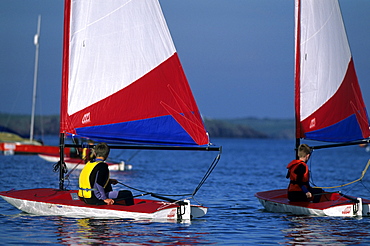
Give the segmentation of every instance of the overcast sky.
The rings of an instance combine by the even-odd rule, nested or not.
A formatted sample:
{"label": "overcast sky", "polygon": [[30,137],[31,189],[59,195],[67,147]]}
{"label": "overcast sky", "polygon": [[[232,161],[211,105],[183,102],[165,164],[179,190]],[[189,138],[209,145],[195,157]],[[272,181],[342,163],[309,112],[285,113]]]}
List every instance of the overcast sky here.
{"label": "overcast sky", "polygon": [[[270,118],[294,118],[293,94],[294,60],[294,0],[160,0],[161,5],[182,64],[201,112],[204,116],[214,118],[238,118],[247,117]],[[0,7],[0,96],[1,100],[0,112],[30,114],[31,110],[35,52],[33,39],[36,32],[38,14],[42,15],[40,41],[39,70],[36,113],[45,115],[59,114],[61,82],[61,68],[63,24],[63,0],[0,0]],[[365,102],[370,107],[370,0],[340,0],[344,20]]]}

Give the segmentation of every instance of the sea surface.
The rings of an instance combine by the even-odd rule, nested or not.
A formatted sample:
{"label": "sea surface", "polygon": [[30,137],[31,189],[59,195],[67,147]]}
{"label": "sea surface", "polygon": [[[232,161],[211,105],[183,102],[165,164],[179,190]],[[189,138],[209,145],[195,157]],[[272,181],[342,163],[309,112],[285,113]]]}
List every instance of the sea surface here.
{"label": "sea surface", "polygon": [[[213,139],[214,144],[223,146],[220,162],[195,196],[198,201],[210,209],[205,217],[193,220],[189,223],[154,222],[148,221],[133,221],[121,219],[110,220],[36,216],[19,211],[3,200],[0,200],[0,244],[5,245],[140,245],[308,245],[370,245],[370,217],[356,218],[312,217],[266,212],[254,196],[255,192],[287,187],[288,182],[286,178],[286,166],[294,157],[294,140],[248,139]],[[110,176],[125,184],[138,189],[163,194],[185,194],[193,191],[207,171],[217,153],[213,152],[113,150],[111,154],[111,159],[128,161],[133,167],[132,171],[112,172]],[[356,145],[315,151],[309,163],[315,186],[331,186],[344,184],[359,178],[370,157],[370,153]],[[15,156],[0,156],[0,190],[39,188],[58,188],[58,173],[53,171],[53,163],[49,163],[36,156],[13,155]],[[339,190],[346,194],[370,198],[370,173],[366,173],[362,182],[330,191]],[[69,180],[65,183],[68,189],[76,189],[79,171],[74,171],[69,176]],[[50,138],[45,143],[58,144],[58,138]],[[118,183],[113,189],[127,189]],[[136,195],[140,192],[132,191]]]}

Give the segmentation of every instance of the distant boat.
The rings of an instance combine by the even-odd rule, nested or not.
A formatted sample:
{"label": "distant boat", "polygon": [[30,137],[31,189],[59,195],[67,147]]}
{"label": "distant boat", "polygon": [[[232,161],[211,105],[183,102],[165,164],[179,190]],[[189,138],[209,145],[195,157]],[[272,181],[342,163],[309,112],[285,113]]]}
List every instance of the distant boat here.
{"label": "distant boat", "polygon": [[31,114],[30,133],[30,137],[27,139],[21,136],[17,133],[3,127],[0,127],[0,153],[3,153],[4,155],[23,154],[31,154],[48,153],[52,154],[55,153],[59,153],[59,146],[46,146],[41,142],[34,139],[34,124],[35,112],[36,98],[37,84],[38,64],[39,42],[40,31],[41,23],[41,17],[39,14],[38,19],[37,32],[34,38],[34,43],[36,48],[35,57],[34,81],[33,86],[32,110]]}
{"label": "distant boat", "polygon": [[[59,153],[59,146],[47,146],[38,141],[23,137],[19,133],[15,132],[8,128],[0,126],[0,151],[3,155],[26,154],[34,154],[45,153],[52,154]],[[69,149],[66,149],[66,152],[69,153]]]}
{"label": "distant boat", "polygon": [[[64,159],[67,169],[71,170],[74,169],[80,170],[84,168],[86,164],[84,160],[81,158],[65,157]],[[133,165],[125,163],[125,161],[118,161],[120,162],[112,161],[108,160],[107,163],[109,170],[114,171],[120,171],[131,170]],[[56,154],[38,154],[39,157],[49,162],[57,163],[60,159],[60,156]]]}
{"label": "distant boat", "polygon": [[[364,143],[368,143],[370,134],[367,113],[358,82],[351,53],[346,34],[338,1],[334,0],[315,1],[311,0],[296,0],[295,8],[296,12],[296,66],[295,70],[296,134],[297,140],[296,149],[300,143],[300,138],[319,141],[334,142],[336,143],[312,148],[316,149]],[[287,197],[287,189],[280,189],[255,193],[257,197],[267,211],[307,215],[330,216],[370,216],[370,200],[338,194],[327,194],[328,201],[316,203],[308,202],[290,202]],[[370,159],[365,168],[365,173],[370,163]]]}
{"label": "distant boat", "polygon": [[[187,221],[207,214],[207,207],[191,204],[190,199],[194,197],[219,160],[218,154],[203,178],[192,193],[182,195],[182,198],[171,199],[164,195],[148,192],[136,196],[149,195],[161,200],[140,199],[134,198],[134,205],[129,206],[119,205],[88,205],[79,199],[77,190],[67,190],[64,186],[65,163],[64,158],[64,147],[74,148],[83,146],[65,143],[66,136],[88,139],[98,142],[107,142],[112,149],[130,149],[216,151],[222,150],[211,144],[173,43],[158,0],[146,0],[134,1],[128,0],[116,1],[112,0],[98,1],[89,0],[79,1],[66,0],[65,5],[63,62],[62,75],[62,93],[60,135],[59,189],[50,188],[2,191],[0,195],[3,199],[22,211],[39,215],[52,216],[141,219],[160,221]],[[184,182],[185,188],[190,185]]]}
{"label": "distant boat", "polygon": [[32,140],[32,141],[21,136],[16,132],[8,128],[0,126],[0,152],[1,152],[5,155],[12,155],[15,153],[13,152],[18,152],[17,146],[25,145],[34,146],[40,146],[43,144],[39,142],[34,140]]}

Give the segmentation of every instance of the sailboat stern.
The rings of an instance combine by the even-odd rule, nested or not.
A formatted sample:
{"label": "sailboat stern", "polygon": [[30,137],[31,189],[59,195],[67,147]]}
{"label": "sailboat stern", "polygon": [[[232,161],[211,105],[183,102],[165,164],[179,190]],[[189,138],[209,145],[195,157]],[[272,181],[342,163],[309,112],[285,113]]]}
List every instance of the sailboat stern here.
{"label": "sailboat stern", "polygon": [[207,207],[192,205],[191,208],[191,217],[192,219],[201,217],[205,216],[208,210],[208,208]]}

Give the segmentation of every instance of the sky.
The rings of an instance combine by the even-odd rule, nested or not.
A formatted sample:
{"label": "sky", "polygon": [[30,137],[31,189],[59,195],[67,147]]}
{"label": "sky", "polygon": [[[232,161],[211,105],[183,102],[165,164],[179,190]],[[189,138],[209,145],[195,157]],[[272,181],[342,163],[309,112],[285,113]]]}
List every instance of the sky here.
{"label": "sky", "polygon": [[[184,70],[202,115],[209,118],[228,119],[249,117],[286,119],[294,118],[294,0],[160,0],[162,8]],[[0,113],[31,114],[31,109],[35,59],[35,47],[33,40],[37,30],[37,18],[41,15],[41,27],[39,56],[36,115],[52,115],[59,114],[61,85],[63,18],[64,1],[60,0],[0,0],[0,96],[1,100]],[[366,105],[370,111],[370,0],[340,0],[344,20],[361,88]]]}

